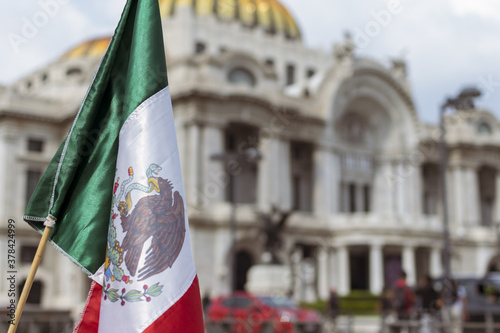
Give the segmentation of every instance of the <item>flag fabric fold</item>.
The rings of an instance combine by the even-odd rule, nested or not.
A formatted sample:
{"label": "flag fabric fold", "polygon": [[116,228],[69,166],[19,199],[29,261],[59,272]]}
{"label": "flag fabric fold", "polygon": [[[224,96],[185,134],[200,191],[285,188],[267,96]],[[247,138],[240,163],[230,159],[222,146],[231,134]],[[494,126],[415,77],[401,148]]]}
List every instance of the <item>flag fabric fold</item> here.
{"label": "flag fabric fold", "polygon": [[[93,285],[78,332],[204,332],[198,284],[192,256],[186,207],[167,74],[159,8],[157,0],[128,0],[117,28],[89,89],[66,138],[47,168],[32,196],[24,217],[37,231],[43,231],[43,222],[50,216],[57,220],[49,241],[97,282]],[[179,322],[179,318],[186,318],[186,323]]]}

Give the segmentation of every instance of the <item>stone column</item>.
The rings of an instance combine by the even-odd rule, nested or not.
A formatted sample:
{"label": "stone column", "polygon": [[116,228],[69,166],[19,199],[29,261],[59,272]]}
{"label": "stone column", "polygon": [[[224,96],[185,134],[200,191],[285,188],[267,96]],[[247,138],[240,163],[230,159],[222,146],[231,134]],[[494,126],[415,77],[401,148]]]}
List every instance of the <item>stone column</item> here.
{"label": "stone column", "polygon": [[[11,161],[11,162],[3,164],[1,173],[0,174],[0,180],[4,189],[13,189],[10,191],[1,191],[0,196],[0,214],[2,221],[2,225],[6,223],[8,218],[16,217],[17,212],[24,212],[27,204],[25,190],[26,192],[26,171],[28,167],[25,163],[19,163],[16,157],[15,161],[13,157],[18,155],[19,142],[22,138],[15,134],[9,131],[3,133],[0,142],[0,157],[2,161]],[[4,246],[0,251],[4,252],[6,248]],[[16,224],[23,223],[16,220]]]}
{"label": "stone column", "polygon": [[420,217],[423,213],[423,185],[423,181],[421,173],[421,165],[411,165],[411,183],[409,191],[410,193],[410,202],[412,215],[415,217]]}
{"label": "stone column", "polygon": [[318,281],[318,295],[321,300],[327,300],[329,295],[328,267],[329,265],[329,253],[327,249],[321,246],[318,251],[317,257]]}
{"label": "stone column", "polygon": [[337,262],[336,256],[337,258],[337,254],[334,250],[334,249],[330,248],[328,251],[329,255],[328,262],[328,271],[329,289],[333,288],[337,289],[337,284],[338,286],[337,279],[337,271],[338,273],[337,264],[336,266]]}
{"label": "stone column", "polygon": [[407,282],[410,286],[414,286],[416,283],[416,274],[415,253],[415,249],[413,246],[409,245],[405,245],[404,247],[403,245],[402,256],[402,265],[407,274]]}
{"label": "stone column", "polygon": [[[0,177],[0,183],[6,188],[16,189],[16,198],[13,198],[13,193],[9,191],[0,191],[0,211],[1,227],[7,227],[7,220],[9,216],[8,214],[12,212],[12,206],[9,200],[16,199],[23,200],[24,196],[20,192],[24,193],[26,186],[21,187],[20,180],[25,178],[24,169],[13,171],[19,167],[17,166],[13,167],[12,163],[4,163]],[[9,134],[5,133],[0,133],[0,159],[3,161],[10,161],[8,160],[18,152],[15,149],[15,142],[11,139]],[[1,286],[7,282],[1,281],[0,284],[0,291],[2,290]],[[2,247],[2,253],[5,253],[6,247]],[[6,236],[8,231],[1,234]],[[12,177],[15,173],[19,177]],[[0,297],[3,297],[7,293],[3,293]],[[1,267],[6,267],[8,266],[2,265]],[[24,212],[24,209],[20,210]],[[4,280],[3,276],[1,279]]]}
{"label": "stone column", "polygon": [[294,296],[294,300],[299,301],[303,300],[303,280],[304,278],[301,265],[303,257],[303,252],[301,248],[297,247],[294,251],[292,255],[293,279],[292,278],[293,284]]}
{"label": "stone column", "polygon": [[370,247],[370,292],[376,295],[381,293],[383,288],[384,273],[383,264],[383,253],[381,244],[372,244]]}
{"label": "stone column", "polygon": [[495,219],[496,226],[499,226],[500,224],[500,169],[497,169],[496,176],[495,198],[495,204],[496,208]]}
{"label": "stone column", "polygon": [[204,207],[214,207],[214,203],[219,202],[223,202],[225,199],[226,188],[229,183],[230,176],[226,170],[225,165],[225,161],[222,159],[214,159],[214,155],[221,155],[225,153],[224,140],[224,130],[220,127],[212,125],[206,125],[202,131],[202,139],[201,141],[203,154],[202,159],[203,165],[202,172],[203,180],[201,186],[201,190],[199,193],[199,202],[203,204]]}
{"label": "stone column", "polygon": [[466,220],[467,224],[478,225],[480,224],[479,203],[480,199],[479,194],[478,178],[476,170],[473,168],[467,168],[465,171],[466,182],[467,206],[467,213]]}
{"label": "stone column", "polygon": [[230,258],[231,238],[229,229],[218,229],[215,234],[214,251],[213,256],[214,260],[213,264],[214,268],[214,275],[213,279],[214,283],[213,287],[212,294],[217,295],[230,293],[231,280],[231,275]]}
{"label": "stone column", "polygon": [[186,174],[184,177],[185,190],[187,202],[193,205],[198,205],[200,202],[199,198],[200,192],[200,187],[199,189],[201,178],[200,171],[201,162],[200,158],[201,138],[201,133],[200,126],[196,123],[192,123],[186,130],[187,134],[186,151]]}
{"label": "stone column", "polygon": [[317,297],[316,288],[316,277],[317,269],[316,262],[311,258],[307,258],[301,262],[301,266],[303,277],[303,301],[310,303],[315,301]]}
{"label": "stone column", "polygon": [[395,182],[396,192],[396,196],[395,201],[396,199],[397,214],[402,217],[407,216],[408,210],[407,211],[408,199],[408,177],[407,170],[405,166],[403,161],[398,161],[394,168],[394,172],[393,181]]}
{"label": "stone column", "polygon": [[475,271],[480,272],[485,270],[485,269],[488,265],[491,259],[496,253],[496,249],[490,247],[486,245],[481,245],[476,248],[475,265]]}
{"label": "stone column", "polygon": [[338,213],[342,210],[340,206],[341,200],[341,186],[340,188],[341,180],[341,163],[340,156],[332,152],[330,157],[332,162],[331,165],[331,172],[332,176],[330,185],[331,189],[332,197],[330,203],[331,207],[329,211],[331,213]]}
{"label": "stone column", "polygon": [[453,215],[453,220],[457,226],[463,226],[465,218],[466,210],[466,204],[464,198],[468,190],[465,186],[465,180],[464,173],[463,169],[459,166],[455,166],[452,170],[453,179],[452,177],[453,188],[451,200],[450,205],[452,209]]}
{"label": "stone column", "polygon": [[443,273],[442,255],[441,248],[437,247],[433,247],[431,248],[430,259],[430,266],[429,268],[430,274],[433,278],[440,277]]}
{"label": "stone column", "polygon": [[391,163],[387,161],[381,161],[376,170],[373,193],[374,207],[375,212],[380,213],[386,215],[390,215],[394,214],[394,197],[395,193],[394,180],[394,176]]}
{"label": "stone column", "polygon": [[332,196],[332,162],[331,153],[326,149],[328,148],[317,146],[313,154],[314,169],[313,178],[314,176],[313,198],[314,196],[313,205],[313,210],[316,216],[328,216],[331,212]]}
{"label": "stone column", "polygon": [[349,255],[349,251],[347,246],[343,245],[343,246],[338,247],[337,252],[338,263],[337,268],[338,276],[338,295],[347,295],[350,291],[350,270]]}
{"label": "stone column", "polygon": [[280,205],[283,210],[288,210],[292,208],[292,191],[291,168],[290,149],[290,145],[289,141],[281,140],[279,142],[279,157],[277,162],[278,164],[277,168],[279,172],[278,171],[279,183],[280,185],[278,190],[280,191],[279,202]]}

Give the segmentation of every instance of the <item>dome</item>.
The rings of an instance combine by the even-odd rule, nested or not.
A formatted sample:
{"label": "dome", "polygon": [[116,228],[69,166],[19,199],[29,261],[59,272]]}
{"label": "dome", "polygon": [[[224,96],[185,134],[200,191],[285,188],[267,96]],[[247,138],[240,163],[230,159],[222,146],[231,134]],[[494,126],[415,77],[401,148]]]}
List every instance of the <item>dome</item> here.
{"label": "dome", "polygon": [[235,20],[239,21],[244,25],[250,27],[260,26],[268,32],[272,34],[281,34],[290,39],[301,39],[301,34],[296,22],[288,10],[277,0],[159,0],[160,10],[163,17],[167,17],[175,14],[175,10],[181,6],[189,6],[193,8],[194,13],[198,16],[207,16],[214,15],[220,19],[230,21]]}
{"label": "dome", "polygon": [[[291,40],[301,40],[301,34],[296,22],[290,13],[281,3],[276,0],[159,0],[160,9],[162,17],[169,17],[175,15],[175,11],[182,6],[190,6],[196,15],[200,17],[214,15],[221,20],[228,21],[238,21],[245,26],[250,27],[260,27],[270,34],[280,34]],[[84,42],[63,55],[63,58],[75,58],[87,56],[101,57],[104,53],[110,41],[111,37],[105,37]]]}
{"label": "dome", "polygon": [[75,47],[65,54],[64,54],[62,58],[68,58],[91,57],[102,57],[106,50],[111,40],[111,37],[103,37],[105,38],[100,38],[87,41]]}

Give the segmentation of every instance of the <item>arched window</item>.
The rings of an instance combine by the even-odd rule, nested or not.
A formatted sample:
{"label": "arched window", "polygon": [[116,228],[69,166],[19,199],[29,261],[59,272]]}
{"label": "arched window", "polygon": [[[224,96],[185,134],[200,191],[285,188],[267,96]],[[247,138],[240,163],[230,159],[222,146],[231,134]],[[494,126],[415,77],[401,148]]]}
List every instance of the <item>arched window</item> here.
{"label": "arched window", "polygon": [[477,127],[477,133],[481,135],[488,135],[492,134],[492,130],[489,124],[482,122]]}
{"label": "arched window", "polygon": [[232,83],[242,83],[252,87],[256,85],[256,80],[253,74],[248,70],[244,68],[238,67],[231,70],[228,75],[228,81]]}

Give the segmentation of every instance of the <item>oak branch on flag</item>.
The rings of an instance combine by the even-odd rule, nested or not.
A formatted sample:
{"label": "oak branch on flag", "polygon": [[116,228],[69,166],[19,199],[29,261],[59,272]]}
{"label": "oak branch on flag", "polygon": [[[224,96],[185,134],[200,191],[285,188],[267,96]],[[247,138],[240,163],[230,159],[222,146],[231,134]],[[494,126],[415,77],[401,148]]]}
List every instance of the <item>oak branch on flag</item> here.
{"label": "oak branch on flag", "polygon": [[47,217],[52,215],[57,221],[49,241],[94,280],[82,318],[74,332],[204,332],[198,283],[192,257],[186,206],[169,89],[159,8],[157,0],[128,0],[117,28],[67,136],[42,177],[28,205],[24,219],[40,232]]}

